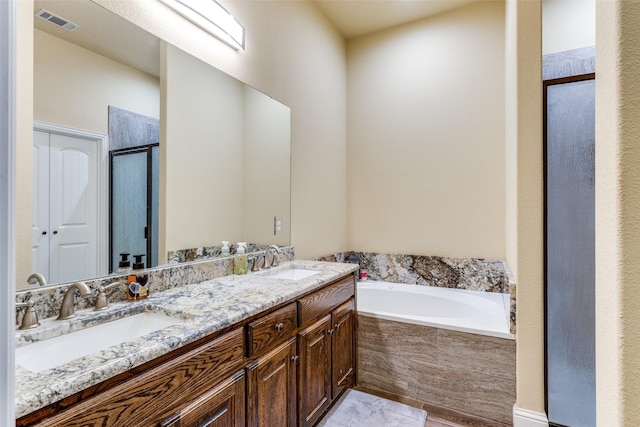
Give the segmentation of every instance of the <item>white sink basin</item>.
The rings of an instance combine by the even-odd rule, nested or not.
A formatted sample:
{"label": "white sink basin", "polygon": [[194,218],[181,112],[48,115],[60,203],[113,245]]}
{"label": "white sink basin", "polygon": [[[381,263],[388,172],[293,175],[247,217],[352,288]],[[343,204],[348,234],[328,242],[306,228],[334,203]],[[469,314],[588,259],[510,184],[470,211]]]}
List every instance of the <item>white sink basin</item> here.
{"label": "white sink basin", "polygon": [[299,280],[308,278],[321,272],[314,270],[309,270],[301,268],[290,268],[292,269],[285,270],[272,275],[270,277],[292,280]]}
{"label": "white sink basin", "polygon": [[15,355],[16,364],[21,366],[33,372],[39,372],[65,364],[71,361],[100,351],[115,345],[130,341],[166,327],[183,323],[184,320],[153,312],[145,312],[105,323],[16,348]]}

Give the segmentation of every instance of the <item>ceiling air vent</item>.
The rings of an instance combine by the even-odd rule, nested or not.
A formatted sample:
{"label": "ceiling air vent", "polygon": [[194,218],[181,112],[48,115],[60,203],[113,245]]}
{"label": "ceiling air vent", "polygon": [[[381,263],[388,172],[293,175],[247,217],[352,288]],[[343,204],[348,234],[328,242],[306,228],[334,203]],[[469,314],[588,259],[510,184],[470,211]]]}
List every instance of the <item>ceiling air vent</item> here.
{"label": "ceiling air vent", "polygon": [[73,31],[79,28],[79,25],[75,24],[51,12],[44,9],[40,9],[35,15],[37,17],[51,23],[68,31]]}

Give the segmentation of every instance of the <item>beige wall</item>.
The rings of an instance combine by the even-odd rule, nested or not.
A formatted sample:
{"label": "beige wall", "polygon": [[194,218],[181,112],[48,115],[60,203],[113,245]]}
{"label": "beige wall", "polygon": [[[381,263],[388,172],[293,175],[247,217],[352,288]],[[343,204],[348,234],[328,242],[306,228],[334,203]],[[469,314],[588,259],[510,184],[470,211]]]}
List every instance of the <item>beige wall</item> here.
{"label": "beige wall", "polygon": [[165,262],[164,256],[169,251],[211,245],[223,240],[236,242],[242,239],[243,179],[243,98],[244,84],[173,46],[163,43],[164,64],[162,77],[163,107],[162,133],[160,146],[162,179],[160,186],[160,213],[164,215],[165,227],[160,227],[159,263]]}
{"label": "beige wall", "polygon": [[505,257],[504,195],[504,4],[500,2],[480,2],[398,28],[351,40],[348,44],[348,249],[367,251],[467,257]]}
{"label": "beige wall", "polygon": [[640,300],[638,296],[638,279],[640,275],[640,218],[638,214],[640,210],[640,146],[638,142],[640,135],[640,61],[640,2],[607,2],[597,2],[596,81],[596,358],[596,410],[598,426],[640,426],[640,406],[638,400],[640,393]]}
{"label": "beige wall", "polygon": [[[267,244],[288,245],[290,241],[290,125],[291,110],[286,106],[279,103],[250,87],[244,86],[243,125],[243,217],[242,221],[243,227],[242,239],[249,242]],[[274,235],[274,215],[281,223],[281,230]]]}
{"label": "beige wall", "polygon": [[134,2],[123,0],[96,0],[101,4],[193,55],[284,103],[291,108],[292,191],[291,228],[291,242],[296,248],[297,258],[309,258],[346,249],[346,73],[345,42],[315,5],[308,1],[225,1],[221,3],[246,27],[246,50],[236,52],[177,16],[159,2]]}
{"label": "beige wall", "polygon": [[159,79],[38,30],[34,30],[34,120],[46,122],[104,134],[108,134],[108,105],[110,105],[159,119],[160,102]]}
{"label": "beige wall", "polygon": [[553,53],[595,45],[595,0],[543,0],[542,4],[543,40],[543,54]]}
{"label": "beige wall", "polygon": [[506,38],[507,42],[506,65],[506,190],[507,260],[515,276],[517,287],[517,329],[516,333],[517,351],[517,404],[519,408],[544,414],[544,327],[543,290],[543,216],[542,141],[541,4],[540,0],[523,1],[506,0]]}

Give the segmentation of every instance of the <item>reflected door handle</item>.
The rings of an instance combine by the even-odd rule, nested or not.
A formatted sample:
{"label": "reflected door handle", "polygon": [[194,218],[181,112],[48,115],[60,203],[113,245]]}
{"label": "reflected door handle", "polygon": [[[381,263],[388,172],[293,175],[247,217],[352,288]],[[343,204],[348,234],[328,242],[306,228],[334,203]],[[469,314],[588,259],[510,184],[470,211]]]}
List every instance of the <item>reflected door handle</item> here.
{"label": "reflected door handle", "polygon": [[53,232],[54,235],[57,235],[58,233],[57,229],[56,231]]}
{"label": "reflected door handle", "polygon": [[42,234],[42,235],[46,235],[47,233],[47,231],[43,231]]}

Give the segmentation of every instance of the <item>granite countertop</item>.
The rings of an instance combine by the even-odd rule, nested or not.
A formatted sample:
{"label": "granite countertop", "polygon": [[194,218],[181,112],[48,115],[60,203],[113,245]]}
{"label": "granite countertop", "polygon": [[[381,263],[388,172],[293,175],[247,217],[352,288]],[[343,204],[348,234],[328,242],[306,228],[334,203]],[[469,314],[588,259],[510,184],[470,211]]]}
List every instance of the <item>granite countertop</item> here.
{"label": "granite countertop", "polygon": [[[32,330],[16,331],[16,346],[21,347],[30,343],[145,311],[152,311],[183,319],[183,323],[166,327],[131,341],[116,345],[57,367],[36,373],[17,365],[15,376],[15,410],[17,418],[25,415],[149,361],[277,305],[320,287],[340,277],[357,270],[358,265],[315,261],[291,261],[271,269],[244,275],[226,276],[196,284],[186,285],[155,293],[143,300],[111,303],[106,310],[97,312],[90,309],[76,311],[77,318],[59,322],[55,317],[40,320],[42,325]],[[277,273],[292,267],[319,270],[318,274],[296,281],[271,277]]]}

